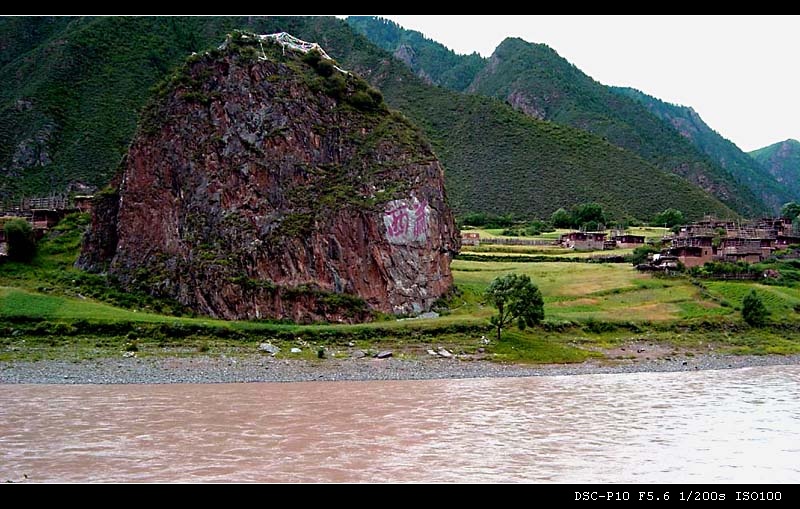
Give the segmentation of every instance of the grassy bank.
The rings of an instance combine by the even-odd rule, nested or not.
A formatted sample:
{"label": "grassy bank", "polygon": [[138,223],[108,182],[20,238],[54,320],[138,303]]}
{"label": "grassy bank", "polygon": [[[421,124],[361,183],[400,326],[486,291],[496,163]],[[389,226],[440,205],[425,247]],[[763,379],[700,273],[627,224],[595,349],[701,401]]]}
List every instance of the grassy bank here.
{"label": "grassy bank", "polygon": [[[444,347],[457,354],[478,355],[499,361],[522,362],[577,362],[606,355],[620,345],[642,342],[657,343],[675,349],[759,354],[800,353],[800,288],[739,281],[693,281],[686,277],[661,278],[635,271],[629,264],[456,260],[451,264],[458,292],[449,303],[449,310],[437,319],[390,319],[355,325],[303,325],[265,321],[229,322],[191,315],[178,304],[120,291],[102,276],[84,274],[73,267],[86,217],[72,215],[41,243],[38,255],[30,265],[7,263],[0,265],[0,360],[51,358],[79,359],[118,356],[128,349],[140,356],[209,354],[252,355],[260,343],[269,342],[281,347],[280,357],[317,357],[321,348],[326,356],[348,355],[355,347],[368,353],[391,349],[398,355],[425,355],[428,348]],[[495,338],[487,323],[494,310],[482,304],[482,292],[494,278],[511,272],[529,275],[539,286],[545,298],[546,319],[540,326],[522,332],[515,329],[504,332],[502,342],[482,340]],[[769,326],[758,330],[743,324],[738,308],[743,296],[753,288],[758,291],[771,315]],[[293,345],[302,349],[300,354],[289,353]]]}

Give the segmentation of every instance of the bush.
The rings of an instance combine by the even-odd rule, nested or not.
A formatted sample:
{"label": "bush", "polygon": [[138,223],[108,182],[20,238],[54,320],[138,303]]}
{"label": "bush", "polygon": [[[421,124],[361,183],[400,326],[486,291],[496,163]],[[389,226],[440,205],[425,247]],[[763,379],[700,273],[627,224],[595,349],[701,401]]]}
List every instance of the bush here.
{"label": "bush", "polygon": [[372,96],[365,91],[355,91],[349,99],[349,102],[356,108],[360,110],[367,111],[376,109],[380,105],[375,102]]}
{"label": "bush", "polygon": [[333,63],[329,60],[320,60],[317,64],[315,69],[317,73],[321,76],[325,77],[329,77],[335,72],[335,68]]}
{"label": "bush", "polygon": [[783,205],[781,212],[782,217],[785,217],[793,220],[800,217],[800,203],[794,202],[790,202]]}
{"label": "bush", "polygon": [[466,226],[481,227],[493,229],[498,228],[508,228],[514,225],[515,222],[513,214],[500,215],[488,214],[484,212],[466,214],[462,219],[460,223]]}
{"label": "bush", "polygon": [[315,50],[313,50],[306,53],[302,56],[302,61],[306,63],[313,68],[316,69],[318,64],[322,60],[322,56],[320,52]]}
{"label": "bush", "polygon": [[574,206],[572,214],[575,227],[582,227],[589,231],[598,230],[602,224],[606,223],[605,215],[600,204],[592,202],[584,203]]}
{"label": "bush", "polygon": [[378,106],[382,104],[384,99],[382,94],[377,88],[369,87],[366,92],[372,99],[374,103]]}
{"label": "bush", "polygon": [[13,219],[5,223],[4,229],[8,247],[8,257],[12,260],[22,262],[29,262],[36,255],[36,244],[34,234],[32,229],[28,222],[22,219]]}
{"label": "bush", "polygon": [[649,254],[659,253],[661,251],[655,247],[649,246],[642,246],[634,249],[634,250],[631,256],[631,262],[634,266],[642,264],[647,262]]}
{"label": "bush", "polygon": [[551,232],[555,230],[550,223],[536,219],[534,219],[527,224],[524,230],[525,235],[532,236],[536,236],[546,232]]}
{"label": "bush", "polygon": [[347,89],[346,79],[340,73],[335,73],[325,79],[323,87],[326,94],[338,100],[344,96]]}
{"label": "bush", "polygon": [[742,302],[742,316],[745,322],[752,326],[759,326],[764,325],[769,315],[769,312],[766,308],[763,302],[754,289],[745,296]]}
{"label": "bush", "polygon": [[552,225],[556,228],[571,228],[574,224],[574,219],[572,215],[565,208],[560,208],[554,212],[551,216],[551,221]]}
{"label": "bush", "polygon": [[679,226],[685,222],[683,213],[679,210],[672,208],[668,208],[653,218],[652,224],[655,226],[660,226],[664,225],[668,228]]}

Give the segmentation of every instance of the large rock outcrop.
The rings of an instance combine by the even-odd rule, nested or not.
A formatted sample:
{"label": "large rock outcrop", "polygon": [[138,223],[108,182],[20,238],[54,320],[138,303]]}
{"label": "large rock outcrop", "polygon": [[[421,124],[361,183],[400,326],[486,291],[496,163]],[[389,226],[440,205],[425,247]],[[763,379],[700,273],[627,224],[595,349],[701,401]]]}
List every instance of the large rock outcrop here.
{"label": "large rock outcrop", "polygon": [[422,135],[399,114],[386,109],[379,92],[357,77],[342,71],[318,52],[303,53],[242,34],[232,36],[222,50],[193,56],[160,91],[144,113],[125,162],[117,194],[106,193],[104,200],[119,200],[96,209],[98,214],[114,217],[95,217],[78,265],[89,270],[106,270],[124,286],[172,298],[199,312],[227,319],[288,318],[298,321],[353,321],[366,319],[374,311],[397,314],[423,311],[452,287],[450,262],[459,245],[458,233],[444,193],[442,168]]}

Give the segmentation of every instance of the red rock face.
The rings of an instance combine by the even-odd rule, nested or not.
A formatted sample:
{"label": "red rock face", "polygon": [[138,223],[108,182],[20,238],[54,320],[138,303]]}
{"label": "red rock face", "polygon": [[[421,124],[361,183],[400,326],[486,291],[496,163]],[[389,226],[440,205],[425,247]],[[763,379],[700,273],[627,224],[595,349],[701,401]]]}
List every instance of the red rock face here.
{"label": "red rock face", "polygon": [[[228,50],[221,56],[205,56],[190,64],[146,114],[124,164],[116,221],[116,249],[111,258],[91,243],[91,238],[110,238],[92,231],[79,264],[93,270],[103,265],[126,286],[168,296],[204,314],[229,319],[288,318],[298,321],[354,321],[366,319],[371,311],[410,313],[426,310],[453,286],[449,264],[459,245],[458,233],[443,190],[443,170],[425,140],[398,114],[388,112],[378,99],[371,104],[362,80],[339,73],[320,75],[288,50],[286,57],[272,48],[269,60],[260,60]],[[115,221],[95,220],[95,229]]]}

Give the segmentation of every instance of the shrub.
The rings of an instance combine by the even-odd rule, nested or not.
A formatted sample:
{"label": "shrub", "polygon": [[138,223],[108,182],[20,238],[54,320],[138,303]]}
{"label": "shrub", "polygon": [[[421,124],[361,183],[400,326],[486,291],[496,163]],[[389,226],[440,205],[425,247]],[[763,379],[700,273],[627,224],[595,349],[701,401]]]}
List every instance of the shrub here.
{"label": "shrub", "polygon": [[306,63],[313,68],[316,69],[318,64],[322,59],[321,52],[314,50],[305,53],[302,57],[302,61]]}
{"label": "shrub", "polygon": [[655,247],[649,246],[642,246],[634,249],[634,250],[630,258],[632,265],[638,265],[642,264],[646,262],[649,254],[659,253],[661,251]]}
{"label": "shrub", "polygon": [[345,79],[341,73],[336,73],[327,77],[324,81],[323,87],[326,94],[338,100],[343,97],[347,89],[347,84]]}
{"label": "shrub", "polygon": [[355,107],[360,110],[371,110],[375,109],[377,105],[375,103],[373,99],[367,92],[363,91],[355,91],[349,99],[349,102]]}
{"label": "shrub", "polygon": [[668,229],[683,224],[685,220],[683,213],[679,210],[672,208],[668,208],[654,217],[652,223],[653,225],[658,226],[665,225]]}
{"label": "shrub", "polygon": [[321,76],[326,77],[330,77],[335,71],[334,64],[330,60],[324,59],[325,60],[320,60],[317,64],[315,68],[317,73]]}
{"label": "shrub", "polygon": [[36,255],[36,244],[34,234],[32,229],[28,222],[22,219],[13,219],[5,223],[4,229],[8,247],[8,257],[12,260],[22,262],[28,262]]}
{"label": "shrub", "polygon": [[752,326],[760,326],[764,324],[769,316],[769,312],[766,308],[763,302],[754,289],[745,296],[742,302],[742,316],[745,322]]}
{"label": "shrub", "polygon": [[571,228],[574,224],[574,219],[572,215],[565,208],[560,208],[554,212],[551,216],[551,222],[554,227],[559,228]]}

